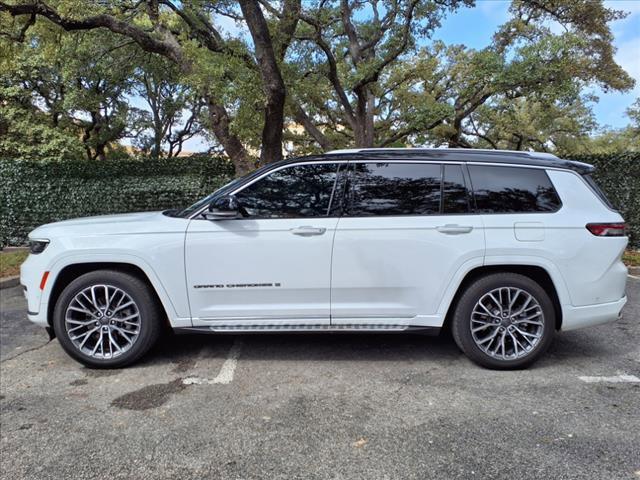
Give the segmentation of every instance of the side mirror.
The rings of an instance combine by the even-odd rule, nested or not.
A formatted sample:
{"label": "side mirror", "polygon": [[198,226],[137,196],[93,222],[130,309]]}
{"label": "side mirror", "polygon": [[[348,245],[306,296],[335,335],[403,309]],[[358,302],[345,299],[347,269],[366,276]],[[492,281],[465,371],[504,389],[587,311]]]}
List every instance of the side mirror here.
{"label": "side mirror", "polygon": [[238,201],[234,195],[226,195],[212,201],[209,205],[208,210],[203,212],[203,216],[208,220],[214,220],[233,219],[241,216]]}

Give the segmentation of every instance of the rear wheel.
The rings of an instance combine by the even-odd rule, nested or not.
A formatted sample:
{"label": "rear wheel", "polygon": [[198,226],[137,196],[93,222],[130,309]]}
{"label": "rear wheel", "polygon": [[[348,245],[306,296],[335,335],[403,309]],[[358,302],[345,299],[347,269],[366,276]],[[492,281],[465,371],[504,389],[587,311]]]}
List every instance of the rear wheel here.
{"label": "rear wheel", "polygon": [[523,368],[531,364],[549,347],[555,332],[555,313],[552,302],[545,290],[536,282],[523,275],[511,273],[495,273],[475,280],[462,295],[456,308],[453,319],[452,330],[455,341],[460,348],[471,360],[485,367],[496,369],[510,369]]}
{"label": "rear wheel", "polygon": [[96,368],[119,368],[134,362],[147,352],[156,341],[160,330],[160,311],[153,293],[145,282],[130,274],[111,270],[101,270],[85,274],[70,283],[62,292],[54,308],[53,327],[61,345],[70,356],[89,367]]}

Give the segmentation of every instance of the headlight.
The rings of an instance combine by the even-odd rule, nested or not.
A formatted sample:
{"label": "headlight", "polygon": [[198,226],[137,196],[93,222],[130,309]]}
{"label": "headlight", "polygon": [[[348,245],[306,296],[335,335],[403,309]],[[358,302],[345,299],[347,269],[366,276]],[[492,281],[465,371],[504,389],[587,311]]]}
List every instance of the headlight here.
{"label": "headlight", "polygon": [[45,239],[30,239],[29,241],[29,245],[30,253],[33,254],[39,254],[43,252],[49,244],[49,240]]}

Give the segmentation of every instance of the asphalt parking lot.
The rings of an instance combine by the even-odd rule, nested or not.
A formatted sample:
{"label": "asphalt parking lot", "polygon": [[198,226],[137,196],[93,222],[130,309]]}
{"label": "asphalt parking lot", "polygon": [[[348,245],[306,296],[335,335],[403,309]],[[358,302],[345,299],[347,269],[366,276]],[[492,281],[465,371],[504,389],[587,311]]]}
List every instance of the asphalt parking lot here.
{"label": "asphalt parking lot", "polygon": [[528,371],[504,372],[486,371],[468,362],[449,337],[383,335],[171,336],[133,368],[105,371],[87,370],[66,356],[55,340],[49,343],[45,332],[26,321],[25,303],[18,288],[0,291],[1,425],[0,475],[7,479],[127,478],[138,479],[218,478],[383,479],[519,479],[640,479],[640,383],[633,379],[640,376],[640,279],[629,278],[629,301],[622,319],[617,323],[559,335],[545,358]]}

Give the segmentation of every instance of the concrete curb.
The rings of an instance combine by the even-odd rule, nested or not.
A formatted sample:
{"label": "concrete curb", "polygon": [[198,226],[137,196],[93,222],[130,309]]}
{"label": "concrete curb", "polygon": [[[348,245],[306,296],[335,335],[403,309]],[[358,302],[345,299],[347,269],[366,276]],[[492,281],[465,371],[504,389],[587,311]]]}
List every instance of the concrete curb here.
{"label": "concrete curb", "polygon": [[6,277],[0,278],[0,289],[5,289],[14,287],[19,285],[20,284],[19,280],[19,276],[14,276],[10,277]]}

